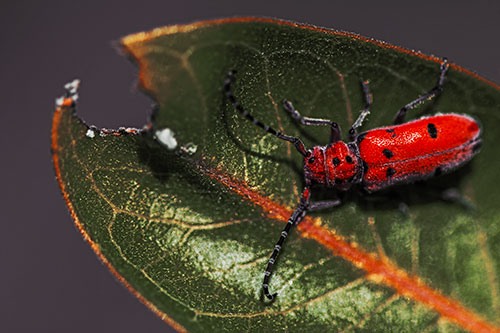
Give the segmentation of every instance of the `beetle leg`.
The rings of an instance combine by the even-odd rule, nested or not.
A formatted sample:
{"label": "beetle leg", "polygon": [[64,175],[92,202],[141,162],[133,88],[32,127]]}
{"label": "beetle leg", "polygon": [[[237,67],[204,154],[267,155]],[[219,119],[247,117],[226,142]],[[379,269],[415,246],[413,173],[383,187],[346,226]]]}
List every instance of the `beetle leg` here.
{"label": "beetle leg", "polygon": [[438,82],[432,89],[425,94],[421,96],[409,103],[399,110],[394,119],[394,123],[395,125],[403,123],[406,115],[407,110],[414,108],[417,105],[433,98],[442,91],[442,86],[444,82],[445,76],[449,66],[448,62],[446,58],[444,58],[441,64],[440,68],[441,70]]}
{"label": "beetle leg", "polygon": [[341,140],[341,134],[339,125],[337,123],[327,119],[314,118],[304,117],[296,110],[291,102],[285,99],[284,98],[283,103],[284,109],[296,120],[298,120],[301,124],[305,125],[320,126],[331,126],[331,137],[330,139],[331,143],[337,142],[337,141]]}
{"label": "beetle leg", "polygon": [[308,211],[313,211],[317,210],[330,208],[338,206],[342,203],[341,200],[337,199],[336,200],[320,201],[312,203],[309,204]]}
{"label": "beetle leg", "polygon": [[370,81],[361,79],[361,81],[365,102],[365,107],[361,112],[357,119],[353,124],[350,130],[349,131],[349,135],[350,141],[354,141],[357,136],[357,128],[361,126],[364,120],[369,113],[372,105],[373,99],[371,94],[369,90],[369,82]]}
{"label": "beetle leg", "polygon": [[470,212],[477,212],[477,209],[473,202],[464,196],[458,189],[454,188],[450,188],[446,190],[444,190],[441,194],[441,196],[443,200],[459,204]]}

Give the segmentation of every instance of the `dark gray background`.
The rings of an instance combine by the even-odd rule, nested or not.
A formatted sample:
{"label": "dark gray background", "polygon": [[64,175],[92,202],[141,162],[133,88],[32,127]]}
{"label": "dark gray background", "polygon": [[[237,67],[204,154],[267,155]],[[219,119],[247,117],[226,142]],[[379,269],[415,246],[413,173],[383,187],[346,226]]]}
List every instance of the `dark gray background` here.
{"label": "dark gray background", "polygon": [[238,3],[234,1],[123,1],[20,1],[2,2],[0,10],[0,106],[2,157],[0,248],[0,330],[4,332],[119,332],[159,332],[171,329],[122,287],[99,261],[73,225],[55,180],[50,157],[49,136],[55,97],[63,94],[63,84],[74,78],[81,78],[79,113],[86,121],[99,127],[115,128],[119,126],[143,127],[149,112],[151,100],[135,90],[136,70],[126,59],[118,55],[112,43],[127,34],[165,25],[191,22],[196,20],[240,15],[279,17],[354,32],[402,46],[448,58],[500,84],[500,46],[498,34],[500,30],[500,3],[493,1],[463,1],[415,1],[410,7],[402,1],[305,1],[292,4],[288,1],[251,1]]}

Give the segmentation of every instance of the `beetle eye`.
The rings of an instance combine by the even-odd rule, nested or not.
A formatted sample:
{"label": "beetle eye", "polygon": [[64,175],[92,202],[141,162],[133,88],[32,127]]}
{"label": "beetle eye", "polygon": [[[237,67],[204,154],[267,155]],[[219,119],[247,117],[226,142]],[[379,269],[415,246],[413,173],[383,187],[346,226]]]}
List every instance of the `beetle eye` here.
{"label": "beetle eye", "polygon": [[312,157],[308,160],[308,163],[313,163],[315,161],[315,157],[314,156]]}

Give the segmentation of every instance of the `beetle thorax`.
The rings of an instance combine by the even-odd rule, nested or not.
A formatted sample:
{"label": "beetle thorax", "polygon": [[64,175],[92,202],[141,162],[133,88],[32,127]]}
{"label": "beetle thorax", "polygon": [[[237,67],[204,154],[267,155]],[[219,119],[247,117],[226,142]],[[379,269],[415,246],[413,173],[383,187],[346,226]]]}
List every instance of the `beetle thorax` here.
{"label": "beetle thorax", "polygon": [[362,163],[357,152],[356,145],[339,141],[327,146],[317,146],[310,150],[310,154],[304,159],[304,166],[306,181],[309,184],[322,184],[326,186],[338,188],[340,190],[346,190],[359,179],[362,172]]}

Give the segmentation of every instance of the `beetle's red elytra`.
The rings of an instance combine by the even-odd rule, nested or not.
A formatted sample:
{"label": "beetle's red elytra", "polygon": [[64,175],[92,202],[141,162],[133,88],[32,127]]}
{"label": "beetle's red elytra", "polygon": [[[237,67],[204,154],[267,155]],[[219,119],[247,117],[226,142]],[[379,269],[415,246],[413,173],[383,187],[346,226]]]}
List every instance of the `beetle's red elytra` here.
{"label": "beetle's red elytra", "polygon": [[399,125],[376,129],[366,132],[359,136],[357,142],[361,159],[368,167],[364,170],[363,185],[369,191],[379,190],[397,183],[413,181],[423,179],[455,169],[471,159],[478,151],[481,145],[480,136],[481,132],[477,122],[469,116],[450,113],[426,117]]}
{"label": "beetle's red elytra", "polygon": [[232,93],[231,86],[235,71],[229,72],[224,82],[226,96],[236,109],[248,120],[280,139],[291,142],[304,157],[304,174],[306,187],[303,192],[298,206],[289,219],[277,242],[270,258],[264,275],[263,290],[266,297],[272,300],[278,294],[269,292],[269,281],[272,269],[279,252],[292,226],[300,223],[308,211],[341,205],[340,200],[310,202],[310,188],[316,185],[330,187],[340,191],[347,191],[354,184],[361,184],[368,192],[377,191],[398,184],[420,180],[456,169],[470,160],[479,152],[481,145],[481,129],[477,121],[470,116],[452,113],[429,116],[404,123],[407,110],[431,99],[441,92],[448,66],[446,58],[441,64],[438,82],[431,90],[401,108],[396,114],[393,125],[369,130],[358,134],[357,130],[371,110],[372,97],[369,91],[368,81],[361,81],[366,105],[349,131],[349,142],[342,142],[339,125],[331,120],[303,117],[287,99],[283,101],[284,109],[295,119],[304,125],[323,126],[330,126],[331,130],[330,144],[323,146],[316,146],[307,150],[300,139],[279,132],[257,120],[241,106]]}

